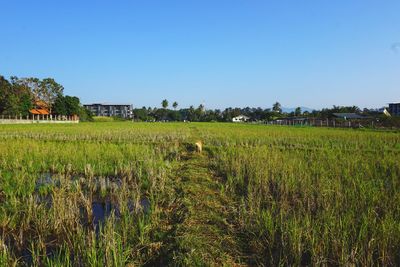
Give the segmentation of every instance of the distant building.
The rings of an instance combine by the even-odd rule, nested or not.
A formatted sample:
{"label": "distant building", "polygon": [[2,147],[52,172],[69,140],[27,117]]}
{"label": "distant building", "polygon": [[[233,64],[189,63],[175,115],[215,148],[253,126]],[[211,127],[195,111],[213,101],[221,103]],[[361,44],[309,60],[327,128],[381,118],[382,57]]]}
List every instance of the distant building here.
{"label": "distant building", "polygon": [[290,122],[294,124],[303,124],[309,120],[309,118],[305,117],[283,117],[285,118],[281,118],[274,120],[277,122]]}
{"label": "distant building", "polygon": [[346,120],[357,119],[365,119],[369,117],[364,116],[354,113],[333,113],[333,116],[337,118]]}
{"label": "distant building", "polygon": [[389,108],[388,112],[393,116],[400,116],[400,103],[391,103],[389,104]]}
{"label": "distant building", "polygon": [[91,111],[94,116],[106,116],[108,117],[115,116],[123,118],[132,118],[133,116],[133,106],[130,104],[98,104],[94,103],[96,104],[87,104],[83,105],[84,107],[90,111]]}
{"label": "distant building", "polygon": [[239,116],[232,118],[232,122],[245,122],[249,120],[250,118],[244,115],[239,115]]}
{"label": "distant building", "polygon": [[30,110],[29,109],[30,114],[35,115],[48,115],[50,114],[48,106],[44,101],[37,100],[36,102],[35,100],[34,108]]}

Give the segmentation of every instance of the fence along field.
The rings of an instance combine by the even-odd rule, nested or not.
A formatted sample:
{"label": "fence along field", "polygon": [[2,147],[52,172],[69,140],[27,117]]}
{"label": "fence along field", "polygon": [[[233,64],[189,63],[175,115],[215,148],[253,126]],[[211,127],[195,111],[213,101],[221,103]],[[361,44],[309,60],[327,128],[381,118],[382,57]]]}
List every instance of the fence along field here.
{"label": "fence along field", "polygon": [[[122,266],[127,264],[152,266],[225,265],[393,265],[400,265],[400,134],[396,132],[381,132],[365,130],[314,128],[291,128],[275,126],[192,123],[188,124],[163,124],[115,122],[111,123],[84,123],[76,125],[2,125],[0,131],[0,265],[89,266],[93,265]],[[197,153],[195,144],[200,140],[202,144],[203,153]]]}

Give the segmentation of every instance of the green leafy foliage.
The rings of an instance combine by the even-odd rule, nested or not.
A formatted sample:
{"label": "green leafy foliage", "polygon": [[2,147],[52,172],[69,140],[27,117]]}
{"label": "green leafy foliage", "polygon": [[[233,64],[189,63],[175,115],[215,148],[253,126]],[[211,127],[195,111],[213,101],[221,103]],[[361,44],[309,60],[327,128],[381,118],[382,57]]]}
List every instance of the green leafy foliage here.
{"label": "green leafy foliage", "polygon": [[16,82],[15,77],[11,81],[11,83],[2,76],[0,76],[0,114],[18,116],[25,116],[29,114],[29,110],[33,107],[32,98],[32,94],[28,87],[22,84]]}
{"label": "green leafy foliage", "polygon": [[78,115],[82,121],[92,121],[92,116],[90,112],[83,108],[78,97],[73,96],[63,95],[64,87],[51,78],[48,78],[41,80],[37,78],[20,78],[13,76],[9,81],[2,76],[0,76],[0,114],[14,116],[27,116],[32,108],[36,107],[36,104],[39,100],[45,103],[51,114],[58,115],[68,115],[66,116]]}

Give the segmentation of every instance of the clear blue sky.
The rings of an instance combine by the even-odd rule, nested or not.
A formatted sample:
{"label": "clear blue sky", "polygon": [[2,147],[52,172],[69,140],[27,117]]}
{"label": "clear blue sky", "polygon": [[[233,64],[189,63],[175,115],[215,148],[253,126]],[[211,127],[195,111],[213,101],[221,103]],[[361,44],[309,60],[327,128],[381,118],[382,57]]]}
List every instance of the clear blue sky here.
{"label": "clear blue sky", "polygon": [[204,101],[207,108],[239,107],[252,106],[270,107],[274,101],[280,101],[284,107],[306,106],[313,108],[336,105],[358,105],[362,107],[380,107],[391,101],[400,101],[400,1],[345,0],[285,1],[232,0],[88,1],[42,1],[0,0],[0,74],[8,77],[12,75],[21,76],[52,77],[65,86],[65,94],[78,95],[83,102],[127,102],[139,106],[159,106],[164,97],[172,102],[176,100],[181,106],[198,105]]}

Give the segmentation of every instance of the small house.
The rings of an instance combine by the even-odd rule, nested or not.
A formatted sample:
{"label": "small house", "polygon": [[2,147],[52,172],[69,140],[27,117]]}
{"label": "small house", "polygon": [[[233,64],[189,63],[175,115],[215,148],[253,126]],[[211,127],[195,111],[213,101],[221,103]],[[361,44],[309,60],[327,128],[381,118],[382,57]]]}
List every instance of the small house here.
{"label": "small house", "polygon": [[35,115],[48,115],[50,114],[49,109],[47,103],[43,102],[45,101],[36,101],[33,109],[29,110],[30,114]]}
{"label": "small house", "polygon": [[246,122],[250,120],[250,118],[244,115],[240,115],[238,116],[237,116],[233,118],[232,117],[232,122]]}

